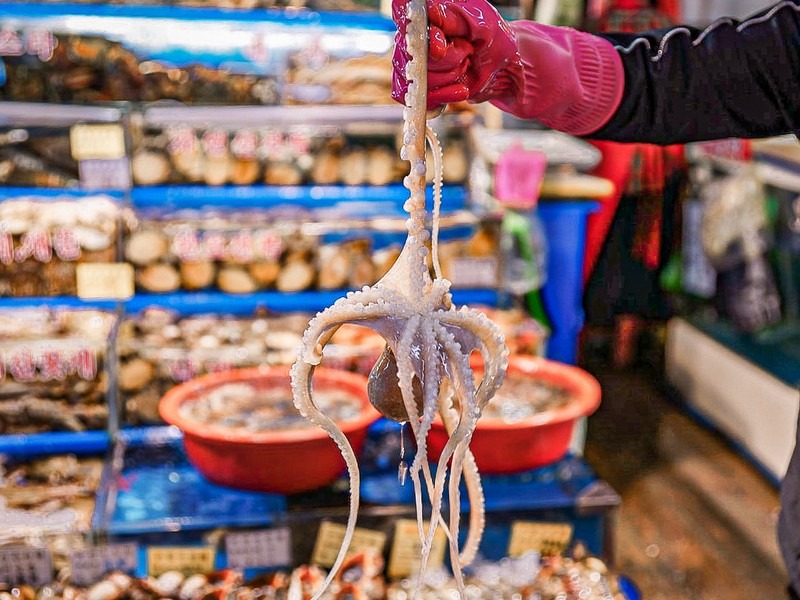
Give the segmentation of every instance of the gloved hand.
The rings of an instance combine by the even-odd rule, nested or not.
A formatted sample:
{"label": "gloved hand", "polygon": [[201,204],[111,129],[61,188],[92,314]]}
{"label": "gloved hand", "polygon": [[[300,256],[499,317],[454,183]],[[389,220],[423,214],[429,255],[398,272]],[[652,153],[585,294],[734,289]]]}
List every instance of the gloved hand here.
{"label": "gloved hand", "polygon": [[[523,119],[535,119],[550,127],[578,135],[585,135],[597,130],[611,117],[619,104],[624,86],[624,74],[621,59],[611,43],[600,37],[566,28],[549,26],[529,21],[506,22],[487,0],[428,0],[429,36],[428,81],[428,109],[434,109],[444,104],[466,100],[473,102],[489,101],[503,110]],[[393,99],[403,102],[408,83],[405,77],[405,65],[409,59],[405,44],[406,18],[406,0],[393,0],[393,18],[398,27],[393,63]]]}

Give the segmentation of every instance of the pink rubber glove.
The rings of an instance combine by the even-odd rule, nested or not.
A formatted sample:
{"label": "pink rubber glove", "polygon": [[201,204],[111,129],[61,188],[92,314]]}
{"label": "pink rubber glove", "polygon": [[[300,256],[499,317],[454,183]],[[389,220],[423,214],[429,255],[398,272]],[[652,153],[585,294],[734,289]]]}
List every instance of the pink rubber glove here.
{"label": "pink rubber glove", "polygon": [[[624,88],[624,73],[620,57],[611,43],[600,37],[566,28],[549,26],[529,21],[505,22],[493,6],[485,0],[428,0],[429,42],[428,108],[433,109],[444,104],[466,100],[473,102],[489,101],[503,110],[523,119],[534,119],[552,128],[576,135],[588,135],[603,126],[618,107]],[[405,0],[393,0],[393,17],[398,27],[394,57],[393,97],[402,103],[407,85],[404,74],[409,57],[405,49]]]}
{"label": "pink rubber glove", "polygon": [[[522,85],[522,67],[512,31],[493,6],[484,0],[428,0],[429,35],[428,82],[428,109],[434,109],[444,104],[467,100],[478,102],[484,101],[513,86]],[[406,47],[406,0],[392,0],[393,18],[398,28],[395,41],[392,97],[402,103],[408,83],[405,77],[405,66],[409,59]]]}

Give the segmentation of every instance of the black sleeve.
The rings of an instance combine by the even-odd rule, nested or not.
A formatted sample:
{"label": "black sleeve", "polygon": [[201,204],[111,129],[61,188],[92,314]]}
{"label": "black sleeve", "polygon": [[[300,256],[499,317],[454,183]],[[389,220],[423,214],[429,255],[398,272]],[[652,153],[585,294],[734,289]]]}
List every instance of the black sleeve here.
{"label": "black sleeve", "polygon": [[644,142],[667,144],[733,137],[749,138],[774,136],[800,129],[800,0],[781,2],[742,22],[726,19],[719,20],[705,30],[682,27],[649,32],[641,35],[610,34],[602,36],[616,45],[623,62],[626,80],[622,103],[602,129],[586,137],[624,142]]}

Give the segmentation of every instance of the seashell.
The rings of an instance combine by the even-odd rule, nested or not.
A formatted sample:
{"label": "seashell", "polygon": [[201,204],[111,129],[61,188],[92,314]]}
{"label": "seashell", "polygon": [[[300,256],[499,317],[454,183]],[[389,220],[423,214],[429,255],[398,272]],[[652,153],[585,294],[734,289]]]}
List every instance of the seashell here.
{"label": "seashell", "polygon": [[128,392],[134,392],[142,390],[148,384],[152,381],[155,374],[155,368],[153,364],[141,358],[134,358],[134,359],[120,366],[118,374],[118,385],[121,390]]}
{"label": "seashell", "polygon": [[169,242],[166,236],[161,232],[154,229],[143,229],[132,234],[128,239],[125,248],[125,256],[127,260],[135,265],[142,266],[156,262],[165,256],[169,250]]}
{"label": "seashell", "polygon": [[295,350],[302,345],[302,337],[299,332],[279,331],[268,333],[267,338],[267,346],[272,350]]}
{"label": "seashell", "polygon": [[103,580],[90,587],[86,594],[86,600],[116,600],[121,597],[123,590],[113,582],[108,580]]}
{"label": "seashell", "polygon": [[327,185],[337,183],[339,175],[339,164],[340,160],[338,155],[330,150],[325,149],[319,152],[315,157],[310,176],[313,182],[320,185]]}
{"label": "seashell", "polygon": [[203,349],[217,349],[221,347],[221,343],[218,336],[213,334],[207,334],[200,337],[197,341],[197,347]]}
{"label": "seashell", "polygon": [[377,147],[370,150],[368,154],[368,162],[367,181],[370,185],[379,186],[388,184],[396,179],[396,154],[385,147]]}
{"label": "seashell", "polygon": [[206,157],[205,162],[203,179],[207,185],[216,186],[223,185],[228,182],[232,169],[232,161],[230,155],[226,153],[221,156]]}
{"label": "seashell", "polygon": [[302,255],[288,258],[281,271],[276,281],[276,287],[279,291],[286,292],[297,292],[305,290],[312,286],[316,274],[313,266],[306,261]]}
{"label": "seashell", "polygon": [[[79,216],[80,210],[77,204],[64,202],[52,202],[47,205],[45,210],[38,210],[38,223],[43,227],[49,229],[57,227],[71,227],[79,222]],[[43,205],[39,205],[39,209],[43,208]]]}
{"label": "seashell", "polygon": [[195,574],[188,577],[182,584],[178,593],[179,600],[194,600],[202,597],[209,586],[208,578],[202,574]]}
{"label": "seashell", "polygon": [[214,263],[210,261],[202,261],[200,262],[184,262],[179,265],[179,270],[183,288],[189,290],[195,290],[208,287],[213,284],[216,274],[216,267]]}
{"label": "seashell", "polygon": [[303,175],[299,168],[293,164],[288,162],[279,161],[269,163],[265,169],[264,182],[269,185],[299,185],[303,179]]}
{"label": "seashell", "polygon": [[235,159],[233,162],[230,173],[230,179],[233,184],[240,185],[250,185],[257,181],[260,174],[260,166],[257,160]]}
{"label": "seashell", "polygon": [[247,268],[250,275],[258,284],[260,287],[264,288],[273,285],[279,274],[281,269],[280,264],[277,262],[259,261],[248,265]]}
{"label": "seashell", "polygon": [[443,178],[445,182],[455,183],[465,181],[467,178],[469,170],[469,162],[464,142],[452,141],[446,145],[443,154]]}
{"label": "seashell", "polygon": [[319,288],[324,290],[344,288],[347,284],[348,279],[350,275],[352,262],[350,253],[346,248],[335,245],[329,245],[321,248],[319,254],[319,275],[317,284]]}
{"label": "seashell", "polygon": [[173,166],[184,178],[191,182],[198,182],[203,181],[204,177],[205,163],[205,156],[200,148],[200,144],[195,144],[192,150],[176,152],[170,154],[170,158]]}
{"label": "seashell", "polygon": [[362,185],[367,181],[368,165],[368,158],[366,152],[360,148],[354,148],[347,151],[343,154],[339,163],[339,180],[346,185]]}
{"label": "seashell", "polygon": [[137,283],[144,289],[151,292],[164,293],[175,291],[180,287],[181,282],[179,273],[172,265],[158,263],[149,265],[137,273]]}
{"label": "seashell", "polygon": [[304,565],[292,571],[287,597],[292,599],[303,600],[310,600],[321,587],[325,577],[324,572],[318,567],[314,565]]}
{"label": "seashell", "polygon": [[184,575],[178,571],[167,571],[154,580],[151,584],[152,588],[155,592],[163,597],[175,596],[178,592],[185,579]]}
{"label": "seashell", "polygon": [[0,204],[0,231],[4,231],[13,235],[20,235],[31,229],[37,223],[39,210],[37,204],[26,200],[8,200]]}
{"label": "seashell", "polygon": [[133,581],[132,577],[123,572],[116,571],[109,573],[106,577],[107,580],[112,582],[124,592],[128,590],[131,586]]}
{"label": "seashell", "polygon": [[221,269],[217,277],[217,285],[224,292],[236,294],[245,294],[254,292],[258,289],[256,283],[242,267],[228,266]]}
{"label": "seashell", "polygon": [[135,184],[148,186],[163,184],[168,180],[172,171],[172,167],[169,158],[162,152],[150,150],[138,150],[134,154],[131,160],[131,171]]}
{"label": "seashell", "polygon": [[80,245],[82,249],[92,252],[101,251],[111,247],[113,243],[113,239],[104,232],[94,228],[80,225],[72,226],[72,232],[76,240]]}
{"label": "seashell", "polygon": [[604,575],[608,575],[608,568],[604,562],[600,559],[593,556],[589,556],[584,559],[584,564],[586,568],[594,572]]}

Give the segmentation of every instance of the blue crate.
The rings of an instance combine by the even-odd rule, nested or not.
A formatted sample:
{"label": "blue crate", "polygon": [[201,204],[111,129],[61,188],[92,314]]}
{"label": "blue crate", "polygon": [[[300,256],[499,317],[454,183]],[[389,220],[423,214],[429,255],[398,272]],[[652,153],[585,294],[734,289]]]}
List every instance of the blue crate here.
{"label": "blue crate", "polygon": [[197,535],[219,527],[259,527],[273,524],[282,518],[286,511],[286,497],[272,494],[235,490],[210,483],[190,464],[182,448],[182,436],[174,428],[162,427],[120,432],[118,444],[112,494],[115,500],[103,529],[113,537],[134,535],[140,540],[154,539],[163,543],[163,534],[169,532],[187,532],[186,536],[179,536],[182,542],[195,539]]}

